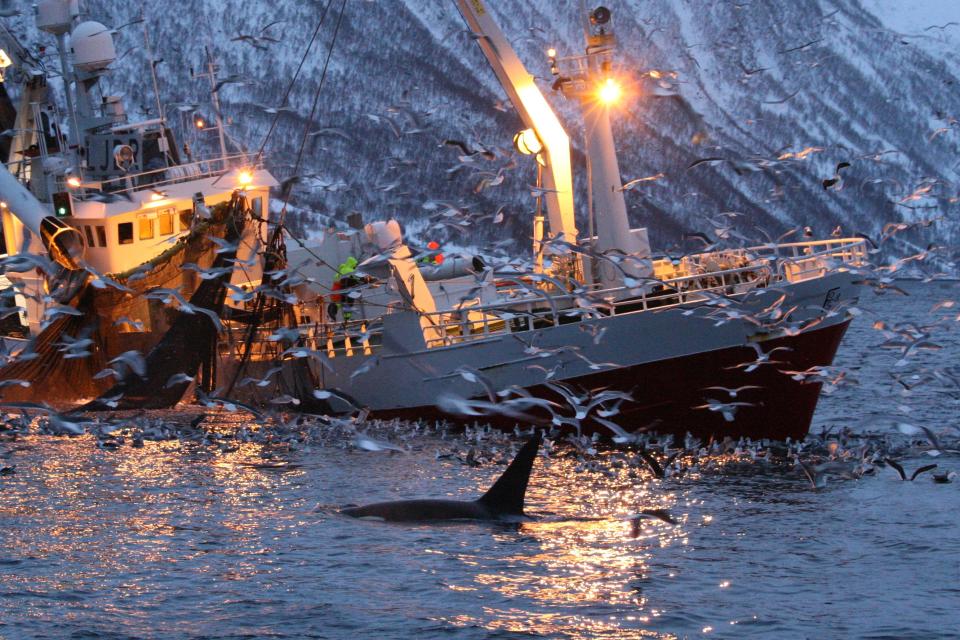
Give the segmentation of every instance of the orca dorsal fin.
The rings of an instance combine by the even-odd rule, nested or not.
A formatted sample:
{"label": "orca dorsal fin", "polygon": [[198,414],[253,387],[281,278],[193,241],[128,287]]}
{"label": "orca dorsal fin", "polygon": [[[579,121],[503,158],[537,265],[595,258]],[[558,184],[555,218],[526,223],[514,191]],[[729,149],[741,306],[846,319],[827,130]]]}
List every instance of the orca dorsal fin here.
{"label": "orca dorsal fin", "polygon": [[495,513],[505,515],[523,515],[524,500],[529,478],[539,447],[542,435],[537,431],[520,450],[506,470],[494,484],[478,501]]}

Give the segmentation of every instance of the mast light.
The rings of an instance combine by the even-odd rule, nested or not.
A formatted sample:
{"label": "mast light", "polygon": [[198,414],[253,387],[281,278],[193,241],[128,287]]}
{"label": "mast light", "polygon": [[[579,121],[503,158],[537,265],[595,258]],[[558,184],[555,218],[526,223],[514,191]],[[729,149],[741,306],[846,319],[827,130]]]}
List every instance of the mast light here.
{"label": "mast light", "polygon": [[601,85],[598,92],[598,96],[601,102],[607,105],[612,105],[619,101],[622,96],[622,89],[618,83],[612,78],[607,78]]}

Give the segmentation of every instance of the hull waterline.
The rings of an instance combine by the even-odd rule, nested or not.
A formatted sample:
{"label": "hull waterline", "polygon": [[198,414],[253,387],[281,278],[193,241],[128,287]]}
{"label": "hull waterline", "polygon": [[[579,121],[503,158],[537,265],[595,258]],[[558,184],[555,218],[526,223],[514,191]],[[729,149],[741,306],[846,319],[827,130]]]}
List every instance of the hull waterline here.
{"label": "hull waterline", "polygon": [[[750,372],[742,365],[755,359],[756,353],[750,347],[733,347],[589,374],[564,380],[564,384],[581,391],[608,389],[629,392],[634,399],[621,404],[619,414],[608,418],[628,432],[645,431],[682,436],[688,433],[697,438],[749,437],[782,440],[787,438],[802,439],[808,433],[819,398],[822,384],[814,381],[800,382],[782,371],[803,371],[815,366],[830,366],[849,324],[849,320],[826,328],[813,330],[794,336],[779,338],[763,343],[767,351],[781,346],[791,350],[776,354],[777,364],[763,365]],[[511,429],[522,422],[515,418],[493,415],[480,418],[446,413],[431,405],[401,409],[374,411],[371,415],[383,419],[430,419],[469,423],[480,421],[504,429]],[[720,412],[694,408],[705,404],[711,399],[723,402],[743,402],[750,406],[737,406],[731,422]],[[562,405],[564,401],[558,393],[546,385],[537,385],[528,389],[534,396],[553,400]],[[610,435],[610,430],[588,417],[582,421],[583,431]],[[741,390],[733,400],[725,391],[707,389],[714,386],[734,389],[746,386],[760,388]],[[549,414],[532,411],[532,415],[546,423],[551,421]],[[569,408],[562,415],[573,417]]]}

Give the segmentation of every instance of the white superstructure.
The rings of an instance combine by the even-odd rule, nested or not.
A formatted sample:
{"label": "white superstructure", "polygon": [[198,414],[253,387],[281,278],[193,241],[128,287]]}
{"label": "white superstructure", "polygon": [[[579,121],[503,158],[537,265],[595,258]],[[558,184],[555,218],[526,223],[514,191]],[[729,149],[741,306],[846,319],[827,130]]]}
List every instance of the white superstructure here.
{"label": "white superstructure", "polygon": [[[166,253],[208,216],[210,208],[228,201],[236,189],[246,190],[254,215],[265,219],[269,210],[269,189],[278,183],[255,159],[243,153],[223,153],[207,158],[194,158],[186,146],[179,149],[170,128],[162,117],[139,122],[129,120],[119,96],[107,96],[97,103],[99,81],[117,57],[112,29],[96,21],[83,19],[78,0],[44,0],[37,5],[37,27],[53,36],[64,72],[66,115],[50,93],[42,68],[6,29],[0,29],[0,47],[8,53],[25,86],[18,112],[16,130],[5,171],[0,171],[0,211],[6,254],[49,254],[63,270],[88,269],[91,273],[123,274]],[[26,319],[32,334],[38,333],[46,307],[59,302],[56,289],[64,274],[27,271],[9,276],[22,287],[27,308]],[[247,253],[253,250],[253,238],[246,238]]]}

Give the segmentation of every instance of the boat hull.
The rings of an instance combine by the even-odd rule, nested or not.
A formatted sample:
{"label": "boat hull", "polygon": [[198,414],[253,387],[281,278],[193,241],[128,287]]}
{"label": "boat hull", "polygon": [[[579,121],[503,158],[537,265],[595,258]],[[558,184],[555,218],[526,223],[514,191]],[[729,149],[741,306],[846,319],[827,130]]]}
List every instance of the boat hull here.
{"label": "boat hull", "polygon": [[[688,433],[698,438],[749,437],[781,440],[804,438],[808,432],[820,395],[822,383],[814,380],[800,381],[783,371],[803,371],[815,366],[830,366],[850,322],[846,321],[827,327],[764,342],[766,351],[781,347],[791,350],[777,353],[778,364],[762,365],[749,372],[744,364],[756,359],[753,349],[745,346],[728,348],[602,371],[563,380],[563,384],[579,392],[602,389],[612,389],[629,393],[633,399],[620,405],[618,414],[608,418],[628,432],[652,432],[682,436]],[[374,411],[373,415],[383,418],[455,420],[473,422],[477,417],[445,413],[432,404],[404,409]],[[546,385],[537,385],[528,389],[535,397],[551,399],[561,406],[566,403],[558,392]],[[729,420],[719,411],[699,408],[712,399],[723,403],[742,402],[748,406],[735,406]],[[513,417],[490,415],[479,420],[504,429],[511,429],[521,421]],[[583,431],[611,435],[610,430],[589,416],[581,421]],[[553,421],[548,412],[530,411],[533,417],[545,423]],[[728,392],[710,387],[740,388],[747,386],[732,399]],[[563,417],[574,418],[574,411],[557,411]]]}
{"label": "boat hull", "polygon": [[[554,386],[558,382],[577,392],[611,389],[629,394],[633,398],[620,404],[618,413],[604,416],[626,430],[722,437],[801,438],[808,432],[821,387],[814,380],[804,383],[783,372],[830,365],[851,319],[841,306],[855,303],[860,287],[850,273],[836,273],[813,281],[756,291],[737,305],[738,316],[718,314],[715,306],[695,305],[633,312],[528,331],[485,336],[439,348],[424,348],[418,317],[390,316],[390,341],[384,333],[384,347],[372,354],[329,358],[302,358],[287,362],[282,378],[283,391],[298,400],[301,411],[346,412],[362,407],[383,418],[477,420],[508,428],[523,422],[560,423],[587,430],[607,429],[589,413],[576,421],[576,410]],[[555,406],[538,412],[528,406],[506,411],[502,395],[492,407],[493,394],[505,390],[514,397],[526,393],[555,401]],[[760,326],[752,317],[779,299],[799,323]],[[724,412],[698,408],[711,402],[741,403]],[[751,366],[760,351],[774,364]],[[341,396],[324,394],[316,401],[313,389],[336,391]],[[741,390],[735,398],[719,387],[733,388],[760,387]]]}

